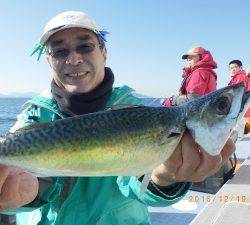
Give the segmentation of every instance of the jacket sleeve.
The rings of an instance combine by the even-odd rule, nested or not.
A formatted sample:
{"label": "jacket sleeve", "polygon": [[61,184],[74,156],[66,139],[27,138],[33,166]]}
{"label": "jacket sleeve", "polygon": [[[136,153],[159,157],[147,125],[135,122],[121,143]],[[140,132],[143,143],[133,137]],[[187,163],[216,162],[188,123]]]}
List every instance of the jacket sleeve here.
{"label": "jacket sleeve", "polygon": [[133,176],[131,177],[124,177],[120,176],[117,180],[118,187],[121,192],[125,197],[135,199],[148,206],[161,207],[168,206],[177,202],[182,199],[190,188],[191,187],[191,183],[184,183],[180,186],[178,182],[170,188],[176,191],[172,194],[170,189],[169,194],[164,197],[162,197],[153,193],[148,189],[147,188],[143,194],[140,193],[141,183],[137,178]]}
{"label": "jacket sleeve", "polygon": [[207,93],[208,85],[210,81],[210,74],[204,71],[200,70],[193,72],[193,73],[190,77],[186,85],[186,89],[188,94],[190,94],[194,93],[200,96],[201,96]]}
{"label": "jacket sleeve", "polygon": [[239,75],[241,76],[238,76],[238,78],[236,82],[237,83],[243,82],[246,89],[247,89],[248,83],[247,77],[243,75]]}
{"label": "jacket sleeve", "polygon": [[14,133],[17,130],[23,127],[31,125],[37,122],[39,122],[35,119],[38,118],[39,110],[38,112],[37,107],[31,106],[29,106],[24,110],[17,116],[17,120],[13,127],[11,127],[10,132],[10,133]]}
{"label": "jacket sleeve", "polygon": [[[38,178],[39,184],[39,191],[37,197],[32,202],[17,209],[8,211],[5,211],[2,213],[10,215],[22,212],[28,212],[41,207],[46,208],[46,205],[49,205],[49,203],[55,200],[59,195],[61,191],[61,185],[58,180],[58,178],[42,177],[44,178]],[[10,131],[12,133],[21,128],[26,126],[31,125],[37,122],[41,122],[39,120],[41,114],[45,113],[43,108],[38,108],[35,106],[31,105],[21,112],[22,113],[17,116],[17,121]]]}

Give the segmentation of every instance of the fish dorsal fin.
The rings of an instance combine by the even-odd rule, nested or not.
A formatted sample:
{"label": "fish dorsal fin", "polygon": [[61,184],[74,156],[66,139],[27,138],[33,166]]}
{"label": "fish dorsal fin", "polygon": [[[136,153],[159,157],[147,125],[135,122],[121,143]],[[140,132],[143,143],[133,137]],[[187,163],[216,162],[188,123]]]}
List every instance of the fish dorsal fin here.
{"label": "fish dorsal fin", "polygon": [[0,136],[0,143],[5,141],[6,139],[10,138],[14,135],[17,135],[25,131],[27,131],[31,129],[40,127],[45,126],[43,125],[47,123],[48,122],[44,123],[41,123],[43,124],[37,123],[22,127],[18,129],[14,132],[9,132],[2,136]]}
{"label": "fish dorsal fin", "polygon": [[135,108],[144,107],[146,106],[139,105],[135,105],[125,104],[127,105],[123,104],[117,104],[119,105],[115,105],[113,106],[108,108],[108,111],[115,110],[119,110],[126,109]]}
{"label": "fish dorsal fin", "polygon": [[15,134],[17,132],[21,132],[37,128],[43,127],[47,124],[49,124],[49,122],[43,122],[41,123],[36,123],[26,126],[22,127],[15,131]]}

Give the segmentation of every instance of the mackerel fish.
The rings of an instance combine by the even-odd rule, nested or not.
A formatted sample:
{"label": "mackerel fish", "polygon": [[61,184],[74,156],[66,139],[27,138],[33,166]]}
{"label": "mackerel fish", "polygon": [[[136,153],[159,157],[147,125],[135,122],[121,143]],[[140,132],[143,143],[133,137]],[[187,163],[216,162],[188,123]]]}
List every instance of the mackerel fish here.
{"label": "mackerel fish", "polygon": [[42,176],[134,176],[148,173],[171,156],[186,129],[190,132],[196,142],[210,154],[215,155],[219,154],[230,135],[237,122],[243,115],[249,103],[249,92],[244,92],[244,85],[240,83],[233,86],[229,86],[193,100],[180,106],[172,107],[148,107],[142,106],[94,113],[62,119],[52,122],[37,124],[23,128],[5,137],[0,144],[0,164],[15,166]]}

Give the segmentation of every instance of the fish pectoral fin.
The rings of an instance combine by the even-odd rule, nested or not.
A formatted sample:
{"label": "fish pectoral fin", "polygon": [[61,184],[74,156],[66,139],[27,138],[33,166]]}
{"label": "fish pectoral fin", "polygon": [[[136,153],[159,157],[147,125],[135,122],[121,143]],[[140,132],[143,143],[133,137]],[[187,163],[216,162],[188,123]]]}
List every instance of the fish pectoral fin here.
{"label": "fish pectoral fin", "polygon": [[181,133],[173,132],[171,132],[168,136],[168,138],[175,137],[177,137],[181,135]]}
{"label": "fish pectoral fin", "polygon": [[151,178],[152,171],[151,173],[145,174],[141,183],[140,194],[140,196],[142,196],[147,188],[150,180]]}

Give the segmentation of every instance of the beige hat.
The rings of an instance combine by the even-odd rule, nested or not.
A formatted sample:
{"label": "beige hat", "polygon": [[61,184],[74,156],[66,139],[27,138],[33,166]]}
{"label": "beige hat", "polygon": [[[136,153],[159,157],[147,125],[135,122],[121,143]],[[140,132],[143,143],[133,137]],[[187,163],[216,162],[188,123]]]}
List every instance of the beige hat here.
{"label": "beige hat", "polygon": [[194,55],[198,55],[202,54],[206,51],[203,47],[199,46],[195,46],[191,48],[190,48],[187,54],[184,54],[182,57],[182,59],[186,59],[189,57],[187,56]]}
{"label": "beige hat", "polygon": [[90,30],[97,34],[99,34],[100,31],[98,26],[96,22],[85,13],[84,12],[74,11],[67,11],[61,13],[54,17],[50,20],[49,21],[44,28],[43,34],[40,39],[39,42],[41,45],[45,44],[48,39],[55,33],[61,30],[72,28],[82,28]]}

